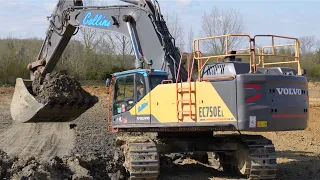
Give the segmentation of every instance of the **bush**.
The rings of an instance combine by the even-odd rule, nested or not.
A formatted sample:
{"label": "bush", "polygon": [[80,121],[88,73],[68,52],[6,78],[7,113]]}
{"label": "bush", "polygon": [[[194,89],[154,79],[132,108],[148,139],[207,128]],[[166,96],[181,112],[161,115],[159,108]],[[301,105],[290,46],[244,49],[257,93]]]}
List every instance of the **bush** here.
{"label": "bush", "polygon": [[320,80],[320,64],[316,64],[318,65],[314,65],[311,69],[309,73],[308,72],[307,70],[307,77],[311,80],[316,81]]}

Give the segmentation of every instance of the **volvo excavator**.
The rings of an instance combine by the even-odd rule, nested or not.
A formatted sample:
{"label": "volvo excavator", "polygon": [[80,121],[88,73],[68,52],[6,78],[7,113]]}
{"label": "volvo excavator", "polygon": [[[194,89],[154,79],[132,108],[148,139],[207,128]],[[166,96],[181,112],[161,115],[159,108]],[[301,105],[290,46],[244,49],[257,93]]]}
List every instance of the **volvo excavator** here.
{"label": "volvo excavator", "polygon": [[[160,172],[160,155],[169,153],[204,152],[208,155],[208,163],[213,165],[217,160],[223,169],[251,179],[275,179],[277,170],[277,157],[274,145],[270,139],[252,133],[261,132],[303,130],[307,128],[309,112],[308,86],[304,71],[300,66],[299,41],[295,38],[272,35],[257,35],[253,37],[245,34],[232,34],[194,39],[192,53],[180,53],[161,13],[160,6],[156,0],[123,0],[127,5],[103,6],[84,6],[81,0],[59,0],[49,20],[49,27],[37,60],[29,64],[30,80],[18,78],[11,106],[12,120],[23,123],[38,122],[71,122],[93,105],[83,102],[76,104],[68,104],[68,102],[53,104],[40,103],[34,97],[32,91],[32,82],[37,74],[43,76],[52,72],[68,43],[81,27],[117,32],[130,38],[133,46],[135,58],[135,69],[122,72],[115,72],[106,84],[109,90],[108,123],[108,131],[127,134],[127,138],[117,141],[117,147],[122,153],[120,158],[123,162],[122,170],[123,178],[132,179],[157,179]],[[201,45],[203,41],[213,40],[219,38],[225,38],[225,54],[209,55],[202,50]],[[241,37],[247,39],[248,45],[242,50],[229,49],[228,43],[231,37]],[[258,49],[256,40],[260,37],[267,37],[271,39],[271,45]],[[291,46],[296,52],[292,55],[278,55],[276,49]],[[133,132],[157,134],[152,138],[134,138]],[[294,41],[292,44],[275,45],[276,37]],[[290,61],[266,61],[274,57],[286,58]],[[226,131],[231,133],[215,134],[221,131]],[[292,66],[279,66],[282,64],[292,64]],[[244,57],[249,61],[243,62]]]}

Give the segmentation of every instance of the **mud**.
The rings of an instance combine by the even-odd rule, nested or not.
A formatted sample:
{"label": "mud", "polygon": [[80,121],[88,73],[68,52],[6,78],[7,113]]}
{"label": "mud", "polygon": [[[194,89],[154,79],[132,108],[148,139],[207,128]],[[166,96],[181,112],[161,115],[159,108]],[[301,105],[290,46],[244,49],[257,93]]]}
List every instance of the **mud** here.
{"label": "mud", "polygon": [[9,156],[8,154],[1,150],[0,151],[0,179],[15,179],[17,180],[26,179],[57,180],[64,179],[71,180],[91,180],[95,179],[114,180],[118,180],[120,177],[120,173],[118,170],[119,166],[112,160],[104,159],[100,157],[96,157],[93,159],[89,159],[85,157],[78,155],[70,154],[62,158],[56,156],[50,160],[42,161],[37,158],[33,156],[26,158],[18,158],[13,156]]}
{"label": "mud", "polygon": [[26,123],[22,124],[18,123],[13,125],[0,135],[0,148],[11,156],[15,156],[21,158],[26,157],[30,157],[34,156],[41,160],[49,160],[57,156],[62,157],[70,154],[75,145],[75,133],[73,129],[70,129],[69,124],[65,123]]}
{"label": "mud", "polygon": [[73,77],[65,73],[57,72],[47,73],[44,78],[38,74],[33,81],[32,87],[35,97],[39,102],[44,104],[52,102],[59,103],[68,103],[77,104],[81,103],[90,104],[94,104],[98,102],[98,97],[94,96],[87,92],[82,88],[80,83]]}
{"label": "mud", "polygon": [[0,150],[0,177],[1,179],[8,178],[11,176],[10,173],[10,168],[12,167],[13,163],[13,159],[8,156],[4,151]]}
{"label": "mud", "polygon": [[113,159],[114,152],[115,134],[107,132],[106,112],[105,108],[106,102],[99,102],[92,108],[71,123],[33,123],[15,124],[11,119],[9,108],[12,96],[13,88],[9,89],[0,88],[2,93],[0,107],[0,150],[0,163],[1,175],[0,179],[6,178],[11,179],[79,179],[83,180],[90,179],[119,179],[118,164]]}
{"label": "mud", "polygon": [[48,161],[40,161],[34,157],[32,157],[25,159],[21,159],[8,156],[4,151],[0,151],[0,160],[1,174],[0,179],[11,179],[15,180],[34,179],[48,180],[53,179],[68,179],[73,180],[77,179],[86,180],[90,180],[94,178],[89,175],[89,171],[84,168],[79,164],[79,160],[75,158],[66,158],[62,159],[58,157],[53,158]]}

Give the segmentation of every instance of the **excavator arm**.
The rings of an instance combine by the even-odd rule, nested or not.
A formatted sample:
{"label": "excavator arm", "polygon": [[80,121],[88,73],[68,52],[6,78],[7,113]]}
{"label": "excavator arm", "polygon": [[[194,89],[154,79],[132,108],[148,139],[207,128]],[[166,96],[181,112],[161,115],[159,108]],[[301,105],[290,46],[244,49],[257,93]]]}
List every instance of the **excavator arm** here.
{"label": "excavator arm", "polygon": [[[149,68],[167,71],[170,79],[175,80],[178,68],[180,57],[180,52],[175,46],[174,39],[171,35],[161,14],[160,9],[156,1],[153,3],[149,0],[132,1],[123,0],[133,5],[103,6],[83,6],[82,1],[69,1],[59,0],[53,13],[50,17],[50,23],[45,40],[43,44],[37,60],[27,66],[32,72],[31,80],[34,73],[41,73],[43,76],[48,73],[52,72],[72,36],[77,32],[79,27],[93,28],[103,30],[117,32],[130,38],[132,43],[136,59],[135,68]],[[188,77],[186,69],[180,68],[180,75],[179,80],[186,81]]]}
{"label": "excavator arm", "polygon": [[177,75],[180,58],[180,52],[175,46],[175,42],[168,29],[166,23],[162,17],[160,7],[156,0],[141,0],[137,1],[131,0],[121,0],[130,4],[126,5],[108,6],[83,6],[82,0],[72,0],[74,1],[59,0],[52,14],[48,18],[50,23],[45,38],[38,56],[37,60],[27,65],[30,72],[30,80],[24,80],[17,77],[15,89],[11,105],[11,116],[14,121],[23,122],[62,122],[74,120],[87,110],[92,107],[95,102],[81,97],[76,103],[72,101],[64,101],[62,102],[58,99],[51,102],[41,103],[37,101],[32,90],[35,78],[43,77],[52,72],[69,42],[72,37],[77,33],[80,27],[91,28],[108,31],[118,32],[130,38],[133,46],[136,59],[135,64],[136,68],[148,68],[166,71],[170,80],[187,81],[188,73],[182,66],[178,78]]}

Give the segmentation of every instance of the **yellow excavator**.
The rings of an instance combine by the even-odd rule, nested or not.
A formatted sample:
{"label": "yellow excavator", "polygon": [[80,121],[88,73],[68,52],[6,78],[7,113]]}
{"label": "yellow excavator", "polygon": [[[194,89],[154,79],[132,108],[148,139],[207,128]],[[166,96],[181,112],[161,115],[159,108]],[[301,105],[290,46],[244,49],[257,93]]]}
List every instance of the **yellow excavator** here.
{"label": "yellow excavator", "polygon": [[[244,132],[262,132],[303,130],[307,128],[309,107],[308,86],[304,71],[300,66],[299,39],[273,35],[257,35],[253,37],[245,34],[231,34],[195,39],[193,43],[193,53],[180,53],[161,13],[160,6],[156,0],[124,0],[128,5],[106,6],[84,6],[81,0],[68,1],[59,0],[51,16],[48,30],[37,60],[28,65],[31,76],[29,81],[18,77],[11,106],[12,120],[23,123],[38,122],[71,122],[94,105],[94,102],[82,101],[75,103],[54,101],[54,103],[40,103],[34,96],[32,84],[36,77],[51,73],[72,36],[82,27],[118,32],[131,39],[135,56],[135,69],[122,72],[116,72],[106,82],[109,91],[108,122],[108,130],[115,133],[127,132],[127,139],[123,139],[117,146],[122,153],[123,169],[123,179],[157,179],[160,172],[159,154],[191,152],[204,152],[208,154],[208,161],[210,165],[217,159],[224,170],[252,179],[275,179],[277,170],[277,158],[275,148],[272,141],[260,135],[244,134]],[[225,42],[225,53],[217,55],[208,55],[203,49],[203,42],[223,38]],[[248,44],[240,50],[229,49],[228,42],[236,36],[246,39]],[[271,38],[272,45],[258,48],[256,40],[261,37]],[[144,132],[157,134],[152,138],[133,138],[130,132]],[[276,48],[290,47],[295,51],[290,55],[278,55]],[[274,44],[276,38],[293,41],[293,44]],[[217,135],[213,133],[220,131],[232,132]],[[288,59],[288,61],[279,61],[279,59]],[[270,58],[274,61],[267,62]]]}

